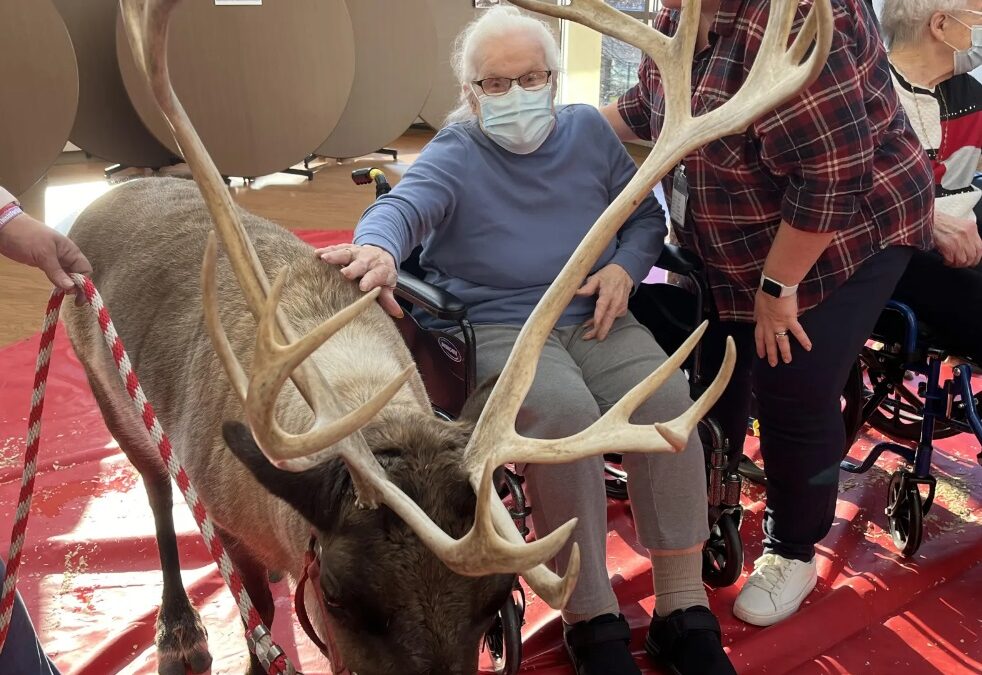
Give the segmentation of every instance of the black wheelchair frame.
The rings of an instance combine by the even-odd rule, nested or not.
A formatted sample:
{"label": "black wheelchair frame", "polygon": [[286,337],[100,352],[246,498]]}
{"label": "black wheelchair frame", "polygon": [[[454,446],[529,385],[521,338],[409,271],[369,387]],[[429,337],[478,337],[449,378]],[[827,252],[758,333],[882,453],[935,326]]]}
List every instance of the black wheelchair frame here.
{"label": "black wheelchair frame", "polygon": [[[982,444],[982,424],[979,413],[982,402],[982,392],[972,392],[972,367],[969,363],[956,364],[949,379],[942,378],[942,366],[949,354],[933,331],[917,319],[911,307],[891,300],[881,315],[871,338],[874,344],[865,346],[845,386],[843,412],[847,435],[846,453],[852,447],[864,425],[868,424],[891,439],[876,444],[860,464],[844,458],[840,469],[852,473],[863,473],[869,470],[883,453],[890,452],[902,457],[906,465],[892,474],[888,487],[886,514],[893,542],[903,555],[912,556],[922,543],[924,518],[934,502],[936,480],[931,473],[934,440],[965,433],[974,434]],[[905,385],[908,371],[924,377],[915,394]],[[982,464],[982,451],[977,459]]]}
{"label": "black wheelchair frame", "polygon": [[[417,248],[401,266],[394,294],[407,313],[397,324],[418,366],[436,415],[449,420],[457,418],[468,396],[476,389],[476,342],[465,304],[450,293],[424,282]],[[708,417],[700,422],[699,431],[706,453],[710,535],[703,552],[703,581],[716,588],[732,585],[741,575],[743,564],[743,546],[739,533],[743,512],[740,502],[742,482],[720,426]],[[630,301],[631,310],[642,324],[646,324],[664,350],[671,354],[697,328],[706,312],[704,300],[708,297],[701,272],[701,263],[692,253],[668,244],[655,266],[691,280],[692,292],[669,284],[643,285]],[[521,628],[526,600],[517,581],[514,593],[496,619],[484,640],[499,672],[508,675],[517,672],[521,659]],[[495,476],[498,489],[523,537],[529,534],[526,521],[531,512],[522,490],[523,477],[508,467],[501,467]],[[622,456],[612,453],[605,456],[606,488],[609,498],[627,500],[627,473],[620,467]],[[694,399],[708,386],[701,368],[701,349],[698,345],[682,368],[689,376],[691,394]],[[374,167],[354,171],[351,178],[360,185],[375,183],[377,199],[391,190],[383,173]],[[456,325],[456,334],[423,328],[411,314],[413,308]]]}

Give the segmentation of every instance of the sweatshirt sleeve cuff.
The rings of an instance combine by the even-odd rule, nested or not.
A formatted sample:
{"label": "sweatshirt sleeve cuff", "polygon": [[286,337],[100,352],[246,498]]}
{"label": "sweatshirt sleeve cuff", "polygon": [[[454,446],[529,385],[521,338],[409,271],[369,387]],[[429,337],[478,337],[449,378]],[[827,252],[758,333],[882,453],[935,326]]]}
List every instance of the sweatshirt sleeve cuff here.
{"label": "sweatshirt sleeve cuff", "polygon": [[353,243],[357,245],[369,245],[378,247],[383,249],[392,255],[398,266],[404,259],[399,245],[387,238],[377,233],[372,232],[360,234],[356,232]]}
{"label": "sweatshirt sleeve cuff", "polygon": [[652,269],[652,265],[645,261],[635,252],[623,249],[618,249],[610,261],[610,263],[619,265],[628,273],[632,280],[635,290],[648,275]]}

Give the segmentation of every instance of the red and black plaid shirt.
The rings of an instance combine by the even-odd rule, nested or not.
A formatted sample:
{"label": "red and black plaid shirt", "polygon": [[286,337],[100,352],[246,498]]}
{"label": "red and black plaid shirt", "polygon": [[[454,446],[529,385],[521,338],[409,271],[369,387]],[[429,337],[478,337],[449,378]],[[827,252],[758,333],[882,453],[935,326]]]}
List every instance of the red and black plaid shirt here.
{"label": "red and black plaid shirt", "polygon": [[[684,227],[675,229],[679,242],[694,249],[706,263],[708,277],[721,319],[753,321],[754,298],[765,260],[782,219],[798,230],[836,233],[836,237],[800,285],[798,297],[801,312],[814,307],[852,275],[862,263],[884,248],[896,245],[930,249],[933,186],[927,158],[905,116],[892,85],[887,59],[875,23],[864,0],[832,0],[836,29],[829,58],[818,79],[801,94],[755,122],[746,133],[713,141],[684,159],[689,186],[689,213]],[[692,108],[695,115],[717,108],[740,89],[760,47],[771,3],[767,0],[724,0],[711,29],[709,46],[694,58]],[[656,138],[664,122],[664,96],[657,67],[646,57],[639,68],[639,83],[620,99],[619,110],[626,123],[643,139]],[[655,28],[671,36],[677,28],[677,11],[663,10],[655,20]],[[812,0],[803,0],[794,29],[796,35]],[[671,196],[671,175],[665,181],[666,195]]]}

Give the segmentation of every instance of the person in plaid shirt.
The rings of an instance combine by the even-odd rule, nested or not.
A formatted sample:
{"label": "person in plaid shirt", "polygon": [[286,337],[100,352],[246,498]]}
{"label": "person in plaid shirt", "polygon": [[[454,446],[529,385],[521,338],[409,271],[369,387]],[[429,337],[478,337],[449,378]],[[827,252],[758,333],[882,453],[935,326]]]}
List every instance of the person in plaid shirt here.
{"label": "person in plaid shirt", "polygon": [[[828,61],[816,80],[796,97],[757,120],[745,133],[715,140],[685,158],[664,186],[669,200],[688,199],[673,206],[673,236],[702,257],[718,315],[706,337],[704,357],[708,373],[720,365],[724,336],[732,334],[739,349],[738,365],[727,391],[711,414],[722,423],[734,453],[741,452],[752,395],[757,398],[767,485],[764,549],[735,604],[735,616],[755,625],[771,625],[793,614],[816,584],[815,545],[829,532],[835,513],[839,468],[846,441],[839,400],[848,372],[914,251],[931,248],[932,178],[927,160],[898,100],[872,11],[864,0],[831,0],[836,29]],[[760,46],[770,7],[768,0],[703,0],[692,78],[693,115],[716,108],[740,89]],[[663,125],[665,101],[657,68],[646,56],[639,67],[639,83],[603,112],[622,139],[656,139]],[[654,26],[666,34],[675,34],[681,0],[664,0]],[[812,2],[803,0],[797,19],[799,27]]]}

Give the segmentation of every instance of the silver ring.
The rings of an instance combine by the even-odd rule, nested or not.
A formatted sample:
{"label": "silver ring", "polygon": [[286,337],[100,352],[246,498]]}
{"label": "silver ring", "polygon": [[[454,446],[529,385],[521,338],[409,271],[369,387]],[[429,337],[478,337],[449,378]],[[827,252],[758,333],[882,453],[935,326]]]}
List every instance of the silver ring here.
{"label": "silver ring", "polygon": [[782,331],[780,332],[776,332],[775,335],[777,337],[787,337],[788,335],[788,331]]}

